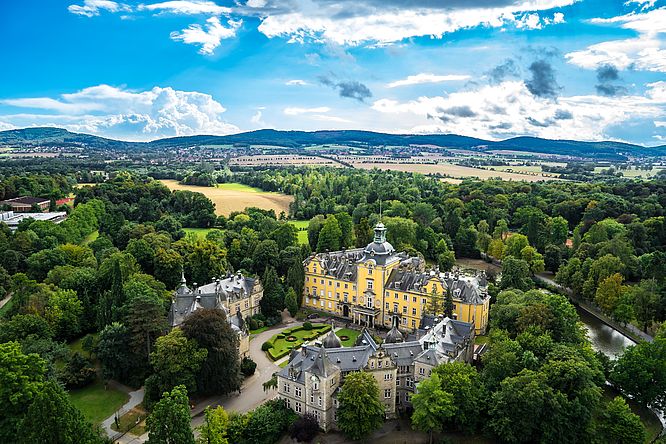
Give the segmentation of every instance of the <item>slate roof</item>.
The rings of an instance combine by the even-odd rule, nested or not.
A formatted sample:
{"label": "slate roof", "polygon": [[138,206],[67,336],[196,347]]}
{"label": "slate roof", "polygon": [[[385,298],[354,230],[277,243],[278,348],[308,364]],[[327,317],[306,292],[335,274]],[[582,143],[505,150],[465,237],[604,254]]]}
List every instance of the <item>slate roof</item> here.
{"label": "slate roof", "polygon": [[328,253],[319,253],[314,256],[318,261],[323,270],[324,275],[332,277],[340,280],[351,281],[355,282],[357,274],[357,263],[362,257],[362,248],[349,250],[332,252]]}
{"label": "slate roof", "polygon": [[386,352],[396,364],[398,366],[407,366],[411,365],[416,357],[423,352],[423,349],[421,343],[417,341],[406,342],[389,344],[382,344],[382,346]]}
{"label": "slate roof", "polygon": [[1,201],[0,204],[5,204],[9,205],[12,203],[27,205],[40,204],[51,202],[48,198],[43,198],[28,196],[21,196],[23,197],[18,197]]}
{"label": "slate roof", "polygon": [[487,291],[487,282],[484,276],[467,276],[449,272],[445,273],[438,273],[433,270],[429,271],[419,272],[407,267],[400,266],[392,270],[385,287],[386,290],[397,289],[401,291],[407,291],[420,293],[424,293],[423,288],[431,279],[437,279],[451,294],[454,299],[458,299],[466,303],[473,304],[483,304],[485,300],[488,296]]}

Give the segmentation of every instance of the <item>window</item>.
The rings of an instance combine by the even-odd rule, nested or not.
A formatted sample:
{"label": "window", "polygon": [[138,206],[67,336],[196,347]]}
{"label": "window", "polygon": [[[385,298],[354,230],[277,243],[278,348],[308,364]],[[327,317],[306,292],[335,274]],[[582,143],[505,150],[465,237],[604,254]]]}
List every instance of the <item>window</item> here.
{"label": "window", "polygon": [[324,297],[322,296],[324,296],[324,291],[322,288],[320,291],[320,296]]}
{"label": "window", "polygon": [[393,312],[396,313],[398,312],[399,308],[398,304],[396,303],[394,303],[393,306]]}
{"label": "window", "polygon": [[291,403],[289,399],[286,399],[286,404],[288,408],[291,408]]}
{"label": "window", "polygon": [[313,404],[314,404],[314,395],[315,394],[311,393],[310,398],[310,403]]}
{"label": "window", "polygon": [[384,398],[388,399],[391,398],[391,389],[385,389],[384,392]]}
{"label": "window", "polygon": [[394,296],[395,299],[398,299],[399,297],[398,293],[395,293]]}
{"label": "window", "polygon": [[338,299],[339,301],[340,297],[340,293],[338,292],[336,292],[336,299]]}
{"label": "window", "polygon": [[332,281],[329,280],[328,283],[329,286],[332,286]]}
{"label": "window", "polygon": [[345,290],[346,289],[348,289],[348,285],[346,282],[344,285]]}
{"label": "window", "polygon": [[389,310],[390,308],[388,301],[387,303],[386,301],[385,306],[386,310]]}
{"label": "window", "polygon": [[324,307],[324,302],[323,298],[320,302],[320,306],[323,307]]}
{"label": "window", "polygon": [[382,368],[382,361],[380,361],[382,360],[378,361],[378,368]]}
{"label": "window", "polygon": [[299,402],[295,402],[295,411],[298,413],[302,413],[302,404]]}
{"label": "window", "polygon": [[370,367],[374,369],[374,361],[371,361],[370,363]]}
{"label": "window", "polygon": [[309,282],[309,278],[310,277],[306,276],[305,281],[308,282]]}
{"label": "window", "polygon": [[370,279],[365,280],[367,281],[367,289],[372,290],[373,288],[373,281],[374,280]]}
{"label": "window", "polygon": [[386,373],[384,376],[384,380],[387,381],[391,380],[392,378],[392,373]]}
{"label": "window", "polygon": [[353,303],[356,303],[357,301],[357,300],[356,296],[353,296]]}
{"label": "window", "polygon": [[348,302],[348,293],[344,293],[343,298],[344,302]]}
{"label": "window", "polygon": [[405,294],[403,297],[404,301],[408,301],[408,295]]}
{"label": "window", "polygon": [[407,318],[403,318],[402,320],[402,324],[405,325],[407,325]]}
{"label": "window", "polygon": [[332,303],[330,300],[328,303],[328,308],[331,309],[332,309]]}
{"label": "window", "polygon": [[340,288],[340,282],[336,282],[336,288]]}
{"label": "window", "polygon": [[294,393],[297,398],[300,398],[302,393],[302,390],[300,386],[295,386],[295,388]]}
{"label": "window", "polygon": [[399,387],[401,384],[401,378],[397,378],[396,381],[396,385]]}
{"label": "window", "polygon": [[407,314],[407,306],[403,306],[402,312],[403,314]]}
{"label": "window", "polygon": [[420,367],[422,368],[419,368],[419,373],[420,375],[424,375],[425,373],[425,372],[424,368]]}
{"label": "window", "polygon": [[416,321],[414,320],[411,321],[411,326],[412,328],[416,328]]}
{"label": "window", "polygon": [[328,298],[331,298],[332,294],[332,292],[330,291],[328,291]]}
{"label": "window", "polygon": [[313,381],[313,390],[318,390],[319,388],[319,381]]}
{"label": "window", "polygon": [[320,282],[323,286],[324,282],[324,279],[320,279]]}
{"label": "window", "polygon": [[417,310],[416,308],[412,308],[412,315],[415,316],[417,315]]}
{"label": "window", "polygon": [[286,384],[285,382],[283,389],[284,392],[286,393],[290,393],[290,388],[289,384]]}
{"label": "window", "polygon": [[331,386],[334,386],[336,383],[336,378],[333,377],[331,380]]}
{"label": "window", "polygon": [[411,377],[407,377],[406,380],[406,386],[410,388],[413,386],[413,381]]}
{"label": "window", "polygon": [[372,296],[368,296],[367,299],[366,304],[367,308],[372,308],[373,306],[373,300]]}
{"label": "window", "polygon": [[422,298],[422,302],[421,300],[422,305],[424,305],[424,307],[427,303],[427,299],[426,298]]}
{"label": "window", "polygon": [[245,301],[245,307],[246,309],[249,308],[249,301]]}
{"label": "window", "polygon": [[318,396],[318,406],[321,407],[322,405],[322,397],[320,396]]}

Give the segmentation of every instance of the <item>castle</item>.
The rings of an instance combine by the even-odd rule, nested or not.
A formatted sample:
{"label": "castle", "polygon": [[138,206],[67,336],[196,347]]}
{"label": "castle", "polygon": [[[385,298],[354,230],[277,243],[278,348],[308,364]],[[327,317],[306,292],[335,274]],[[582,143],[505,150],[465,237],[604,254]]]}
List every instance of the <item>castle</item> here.
{"label": "castle", "polygon": [[436,269],[426,270],[423,259],[410,256],[403,252],[396,252],[391,244],[386,241],[386,229],[380,221],[374,229],[374,240],[364,248],[314,254],[304,261],[305,276],[304,291],[304,307],[325,312],[363,326],[391,328],[395,325],[404,332],[416,331],[424,314],[442,314],[445,295],[450,294],[453,301],[452,318],[474,324],[475,334],[484,334],[487,328],[490,298],[487,291],[487,281],[484,273],[474,276],[463,276],[456,272],[441,273]]}
{"label": "castle", "polygon": [[336,427],[338,402],[337,394],[343,385],[345,376],[351,372],[360,371],[368,372],[373,375],[379,387],[380,400],[383,404],[386,418],[394,418],[398,412],[411,408],[411,397],[418,382],[430,375],[433,368],[440,364],[457,361],[471,362],[473,355],[475,329],[473,324],[446,318],[427,316],[421,322],[418,338],[405,342],[403,333],[395,327],[390,330],[383,344],[379,345],[365,327],[352,347],[341,347],[341,343],[332,329],[319,345],[305,346],[291,353],[288,365],[277,374],[278,396],[286,402],[287,406],[299,414],[313,414],[317,419],[324,432]]}
{"label": "castle", "polygon": [[220,309],[224,311],[231,326],[237,332],[239,339],[239,354],[241,358],[249,356],[249,335],[244,321],[247,317],[259,313],[259,304],[263,294],[263,288],[259,279],[244,277],[240,271],[235,274],[230,274],[211,283],[197,287],[195,283],[192,289],[188,287],[183,273],[180,285],[174,293],[171,307],[168,316],[169,325],[173,328],[179,325],[190,315],[198,309]]}

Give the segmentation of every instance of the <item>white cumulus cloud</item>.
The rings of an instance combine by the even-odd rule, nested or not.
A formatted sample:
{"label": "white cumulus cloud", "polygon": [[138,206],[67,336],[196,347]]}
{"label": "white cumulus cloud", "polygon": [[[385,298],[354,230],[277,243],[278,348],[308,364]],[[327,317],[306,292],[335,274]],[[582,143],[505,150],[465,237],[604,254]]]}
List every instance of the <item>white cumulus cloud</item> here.
{"label": "white cumulus cloud", "polygon": [[191,15],[201,14],[220,15],[226,15],[231,13],[232,9],[227,7],[220,6],[211,1],[197,1],[176,0],[157,3],[139,5],[138,9],[159,12],[167,12],[176,14]]}
{"label": "white cumulus cloud", "polygon": [[176,41],[181,41],[187,44],[201,45],[199,53],[207,55],[212,54],[217,47],[221,44],[221,40],[235,37],[237,29],[242,25],[242,20],[237,21],[229,19],[227,23],[229,27],[222,25],[218,17],[210,17],[204,26],[197,24],[193,24],[179,32],[175,31],[171,33],[171,38]]}
{"label": "white cumulus cloud", "polygon": [[311,108],[293,107],[288,107],[283,110],[284,115],[298,115],[316,113],[325,113],[330,111],[330,107],[315,107]]}
{"label": "white cumulus cloud", "polygon": [[386,87],[391,88],[420,84],[431,83],[437,83],[453,81],[461,81],[470,79],[470,75],[437,75],[430,73],[419,73],[419,74],[407,76],[407,78],[388,83]]}
{"label": "white cumulus cloud", "polygon": [[566,57],[569,63],[588,69],[592,69],[605,64],[611,64],[621,69],[633,68],[639,70],[659,72],[666,72],[666,44],[664,37],[666,30],[666,6],[646,12],[628,14],[605,19],[597,18],[589,22],[601,25],[618,25],[622,28],[636,31],[639,35],[634,38],[615,40],[598,43],[590,46],[583,50],[567,53]]}
{"label": "white cumulus cloud", "polygon": [[285,85],[290,86],[305,86],[309,84],[305,81],[300,79],[293,79],[286,82],[285,81]]}
{"label": "white cumulus cloud", "polygon": [[[15,126],[32,126],[37,125],[62,126],[73,131],[79,131],[113,137],[144,140],[170,136],[179,136],[197,134],[226,134],[239,131],[238,127],[223,120],[221,115],[227,110],[210,95],[194,91],[182,91],[167,87],[156,87],[146,91],[136,91],[105,85],[98,85],[68,94],[64,94],[57,98],[44,97],[3,100],[3,104],[20,108],[41,109],[42,113],[23,113],[0,116],[0,121]],[[47,115],[42,111],[53,112]]]}
{"label": "white cumulus cloud", "polygon": [[73,4],[68,7],[68,11],[74,14],[89,17],[98,16],[102,10],[114,13],[121,11],[129,11],[131,8],[127,5],[108,0],[85,0],[82,5]]}

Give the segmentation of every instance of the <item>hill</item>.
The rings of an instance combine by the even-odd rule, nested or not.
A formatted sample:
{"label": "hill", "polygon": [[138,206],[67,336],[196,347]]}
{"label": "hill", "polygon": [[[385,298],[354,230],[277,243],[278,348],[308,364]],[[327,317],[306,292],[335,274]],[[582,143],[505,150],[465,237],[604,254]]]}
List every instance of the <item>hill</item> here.
{"label": "hill", "polygon": [[95,149],[127,150],[134,149],[148,150],[207,145],[268,145],[298,149],[314,145],[329,144],[360,146],[394,146],[429,145],[453,149],[467,149],[481,151],[506,150],[561,155],[608,160],[623,159],[628,156],[641,157],[666,157],[666,146],[648,147],[613,141],[593,142],[585,142],[572,140],[552,140],[533,137],[518,137],[500,141],[492,141],[451,134],[418,135],[414,134],[390,134],[367,131],[349,130],[308,132],[304,131],[283,131],[266,129],[224,136],[202,135],[167,138],[144,143],[119,141],[92,135],[75,133],[59,128],[28,128],[0,132],[0,146],[28,147],[41,146],[71,146]]}

